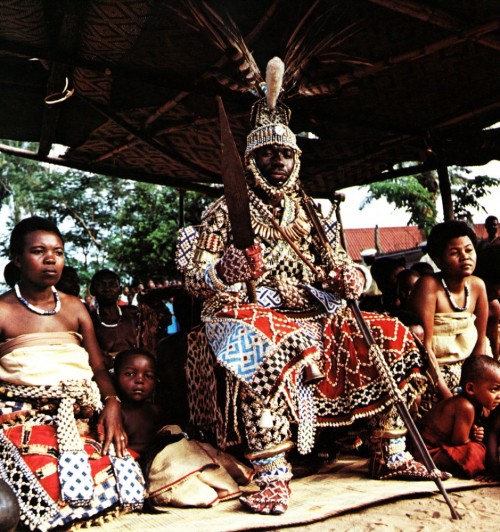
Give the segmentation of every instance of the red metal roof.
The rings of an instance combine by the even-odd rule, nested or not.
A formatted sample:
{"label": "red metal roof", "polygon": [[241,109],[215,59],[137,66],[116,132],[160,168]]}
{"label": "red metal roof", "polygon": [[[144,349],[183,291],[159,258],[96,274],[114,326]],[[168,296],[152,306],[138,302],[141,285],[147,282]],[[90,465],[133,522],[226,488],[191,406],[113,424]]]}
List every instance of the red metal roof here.
{"label": "red metal roof", "polygon": [[[421,243],[425,241],[418,227],[414,226],[405,226],[401,227],[390,227],[370,228],[348,229],[344,230],[349,255],[356,261],[361,261],[361,250],[372,248],[377,248],[375,232],[378,231],[378,240],[380,248],[380,253],[389,253],[417,248]],[[487,236],[483,223],[474,225],[474,229],[478,238],[484,238]]]}
{"label": "red metal roof", "polygon": [[403,227],[383,227],[379,228],[345,229],[345,234],[348,251],[350,256],[356,261],[361,261],[361,251],[370,248],[377,248],[376,241],[376,232],[378,232],[379,249],[380,253],[387,253],[412,249],[417,248],[424,240],[418,227],[414,226],[405,226]]}

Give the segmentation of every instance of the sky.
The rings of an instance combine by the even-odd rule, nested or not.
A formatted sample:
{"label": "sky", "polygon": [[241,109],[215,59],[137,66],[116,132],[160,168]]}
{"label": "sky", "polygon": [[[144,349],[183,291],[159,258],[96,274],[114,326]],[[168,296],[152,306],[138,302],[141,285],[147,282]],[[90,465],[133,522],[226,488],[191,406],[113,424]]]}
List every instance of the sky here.
{"label": "sky", "polygon": [[[351,187],[338,191],[345,194],[345,201],[340,204],[342,224],[345,229],[358,228],[372,228],[376,226],[383,227],[394,227],[407,226],[410,214],[402,210],[396,210],[384,200],[378,200],[373,202],[368,206],[362,209],[360,207],[367,193],[367,187]],[[487,215],[491,214],[500,218],[500,161],[492,161],[486,165],[482,166],[469,167],[473,175],[483,175],[499,178],[499,185],[493,189],[490,195],[481,199],[480,204],[487,210],[473,213],[474,223],[483,223]],[[437,220],[442,221],[442,218]]]}

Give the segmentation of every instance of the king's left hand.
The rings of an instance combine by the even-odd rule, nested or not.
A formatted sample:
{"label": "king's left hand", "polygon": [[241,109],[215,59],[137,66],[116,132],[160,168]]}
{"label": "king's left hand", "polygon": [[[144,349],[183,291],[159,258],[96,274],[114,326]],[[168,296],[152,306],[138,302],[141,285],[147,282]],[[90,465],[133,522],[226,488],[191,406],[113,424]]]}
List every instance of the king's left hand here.
{"label": "king's left hand", "polygon": [[344,267],[330,272],[326,281],[326,288],[332,290],[335,294],[344,299],[356,300],[360,298],[364,291],[365,287],[365,277],[361,271],[354,266],[348,265]]}

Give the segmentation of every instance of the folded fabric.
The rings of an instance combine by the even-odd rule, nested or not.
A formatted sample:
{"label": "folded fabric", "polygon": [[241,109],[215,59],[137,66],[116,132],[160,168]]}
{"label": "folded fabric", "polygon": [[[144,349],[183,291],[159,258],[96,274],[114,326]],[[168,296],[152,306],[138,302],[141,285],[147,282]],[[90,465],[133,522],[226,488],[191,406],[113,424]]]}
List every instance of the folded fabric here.
{"label": "folded fabric", "polygon": [[166,506],[187,507],[212,507],[220,501],[238,497],[241,493],[239,485],[244,485],[249,483],[253,475],[253,470],[240,462],[230,455],[218,450],[209,444],[183,438],[166,446],[154,457],[148,476],[148,500],[150,507],[158,511],[167,511]]}

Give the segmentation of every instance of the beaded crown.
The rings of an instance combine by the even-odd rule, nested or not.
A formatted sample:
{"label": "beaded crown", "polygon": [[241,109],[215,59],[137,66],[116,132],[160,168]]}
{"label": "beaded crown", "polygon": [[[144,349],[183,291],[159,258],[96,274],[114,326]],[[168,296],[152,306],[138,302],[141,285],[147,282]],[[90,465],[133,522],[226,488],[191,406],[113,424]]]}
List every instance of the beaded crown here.
{"label": "beaded crown", "polygon": [[252,106],[251,117],[252,130],[247,137],[247,143],[245,153],[245,159],[248,160],[248,156],[255,150],[261,147],[272,144],[285,145],[293,149],[296,153],[300,155],[301,151],[296,142],[296,136],[288,126],[291,114],[290,109],[282,103],[277,101],[281,90],[282,78],[284,66],[282,62],[279,58],[274,58],[268,64],[266,75],[266,96],[260,99]]}

